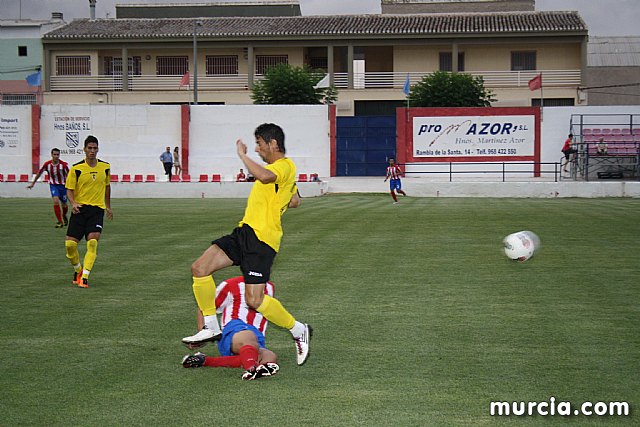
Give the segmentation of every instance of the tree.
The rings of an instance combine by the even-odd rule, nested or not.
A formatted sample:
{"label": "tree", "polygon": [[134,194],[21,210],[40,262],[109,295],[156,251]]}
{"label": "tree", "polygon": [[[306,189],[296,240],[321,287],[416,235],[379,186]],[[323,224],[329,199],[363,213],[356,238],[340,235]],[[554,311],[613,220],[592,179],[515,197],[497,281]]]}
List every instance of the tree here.
{"label": "tree", "polygon": [[317,88],[313,87],[326,75],[321,71],[316,71],[312,70],[307,67],[295,67],[288,64],[281,64],[267,69],[262,80],[254,84],[252,91],[251,97],[255,104],[327,104],[335,102],[337,98],[337,92],[333,86],[329,87]]}
{"label": "tree", "polygon": [[496,99],[493,98],[494,93],[484,87],[484,82],[481,76],[474,77],[468,74],[460,73],[451,73],[440,71],[427,75],[419,82],[412,87],[409,96],[409,105],[412,107],[489,107]]}

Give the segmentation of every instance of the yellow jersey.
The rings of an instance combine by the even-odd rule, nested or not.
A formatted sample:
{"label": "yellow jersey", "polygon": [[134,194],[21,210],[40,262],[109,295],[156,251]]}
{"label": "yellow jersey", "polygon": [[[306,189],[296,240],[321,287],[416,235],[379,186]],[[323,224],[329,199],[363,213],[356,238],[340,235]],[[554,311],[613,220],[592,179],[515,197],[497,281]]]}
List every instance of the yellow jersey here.
{"label": "yellow jersey", "polygon": [[66,183],[66,188],[74,191],[74,199],[78,204],[85,205],[92,205],[105,209],[105,195],[106,187],[110,185],[110,164],[98,159],[95,167],[91,167],[83,160],[74,164],[69,172]]}
{"label": "yellow jersey", "polygon": [[244,216],[239,225],[247,224],[254,230],[258,239],[278,252],[283,232],[281,224],[281,217],[287,209],[292,197],[297,192],[296,179],[296,167],[292,160],[284,157],[264,167],[276,175],[276,182],[265,184],[255,180],[249,196]]}

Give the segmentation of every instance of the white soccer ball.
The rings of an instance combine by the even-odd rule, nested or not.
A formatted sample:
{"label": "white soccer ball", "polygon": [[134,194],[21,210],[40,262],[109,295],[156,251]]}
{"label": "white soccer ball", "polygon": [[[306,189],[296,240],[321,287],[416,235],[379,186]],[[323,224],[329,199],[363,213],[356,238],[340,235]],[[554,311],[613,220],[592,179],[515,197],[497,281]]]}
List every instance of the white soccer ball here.
{"label": "white soccer ball", "polygon": [[504,251],[507,257],[513,260],[521,261],[525,261],[532,257],[537,249],[540,247],[540,239],[536,234],[530,231],[522,231],[506,236],[503,241]]}

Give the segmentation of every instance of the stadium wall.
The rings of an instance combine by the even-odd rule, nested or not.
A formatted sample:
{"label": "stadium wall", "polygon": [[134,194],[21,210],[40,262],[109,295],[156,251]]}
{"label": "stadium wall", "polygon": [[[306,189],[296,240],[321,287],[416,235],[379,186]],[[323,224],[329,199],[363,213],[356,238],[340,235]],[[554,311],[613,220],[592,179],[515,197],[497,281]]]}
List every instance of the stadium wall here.
{"label": "stadium wall", "polygon": [[[377,178],[329,178],[335,169],[335,117],[326,106],[198,106],[187,108],[180,106],[44,105],[39,106],[0,106],[0,174],[32,174],[34,168],[48,158],[50,149],[55,146],[68,151],[62,158],[72,163],[83,158],[72,137],[67,144],[67,132],[79,132],[78,142],[93,133],[101,139],[100,157],[112,163],[113,173],[121,175],[125,173],[154,174],[162,178],[162,166],[158,158],[166,146],[183,148],[183,162],[188,161],[192,181],[197,181],[200,173],[223,175],[223,183],[114,183],[114,197],[246,197],[247,186],[230,182],[241,165],[235,154],[235,139],[242,138],[251,147],[254,126],[266,120],[282,124],[287,134],[287,153],[298,163],[299,173],[319,173],[322,183],[300,183],[301,191],[306,198],[332,192],[387,192],[387,185]],[[453,182],[442,182],[442,178],[430,179],[429,175],[409,177],[403,182],[412,195],[429,197],[640,197],[640,182],[540,182],[532,176],[519,175],[518,182],[479,182],[473,175],[457,176]],[[545,162],[559,162],[562,155],[560,150],[568,132],[571,114],[640,114],[640,106],[583,106],[579,107],[546,107],[540,117],[540,161]],[[48,197],[48,185],[37,185],[31,192],[25,189],[26,183],[0,183],[0,197]]]}
{"label": "stadium wall", "polygon": [[[84,158],[82,148],[85,137],[94,134],[100,141],[100,158],[112,164],[112,174],[154,174],[163,178],[164,171],[158,156],[168,147],[180,147],[182,154],[181,162],[185,165],[184,172],[197,179],[200,174],[221,174],[223,180],[231,181],[243,166],[236,153],[236,139],[243,139],[252,154],[255,146],[254,128],[264,122],[273,122],[282,126],[285,132],[287,153],[297,164],[298,172],[326,177],[330,175],[331,147],[329,111],[336,112],[325,105],[311,106],[266,106],[244,105],[231,106],[201,105],[188,107],[177,105],[74,105],[4,106],[0,107],[0,174],[34,174],[41,163],[50,158],[50,150],[55,147],[61,149],[61,158],[71,164]],[[260,158],[254,153],[255,160]]]}

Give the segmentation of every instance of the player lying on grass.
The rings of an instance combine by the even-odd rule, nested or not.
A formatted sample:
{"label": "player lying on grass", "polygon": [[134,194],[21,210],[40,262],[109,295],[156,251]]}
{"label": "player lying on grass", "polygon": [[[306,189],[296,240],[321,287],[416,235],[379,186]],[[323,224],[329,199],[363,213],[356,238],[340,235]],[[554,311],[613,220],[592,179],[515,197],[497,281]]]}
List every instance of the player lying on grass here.
{"label": "player lying on grass", "polygon": [[[265,339],[264,335],[267,325],[267,320],[258,312],[247,305],[245,293],[245,284],[242,276],[223,281],[217,286],[215,300],[218,313],[221,313],[222,336],[217,344],[221,357],[211,357],[199,352],[192,355],[186,355],[181,362],[185,368],[196,368],[204,366],[214,367],[245,368],[242,380],[251,380],[274,375],[279,371],[276,354],[265,348]],[[266,295],[273,296],[274,292],[274,284],[267,281],[264,291]],[[186,344],[190,348],[198,348],[204,344]]]}

